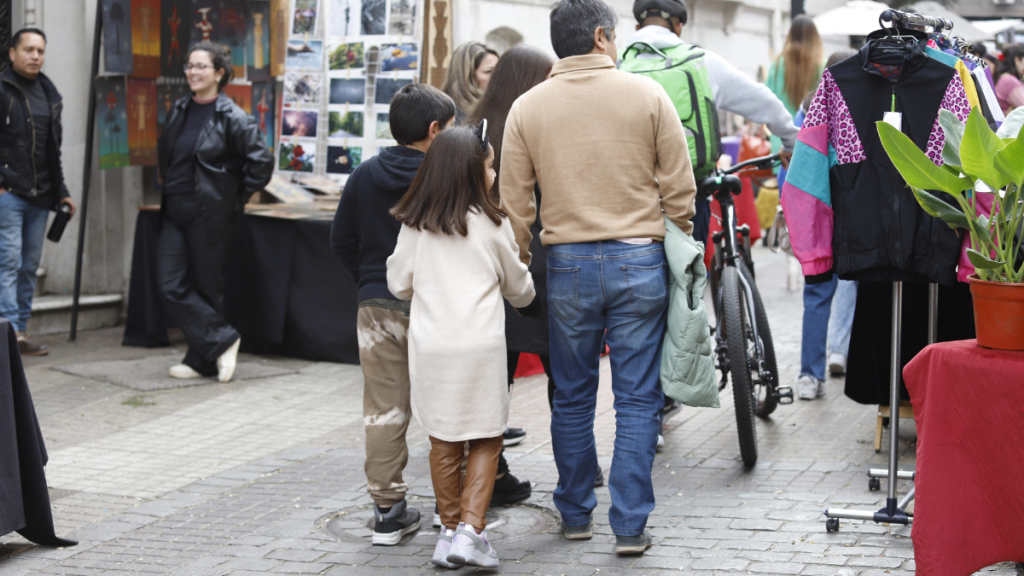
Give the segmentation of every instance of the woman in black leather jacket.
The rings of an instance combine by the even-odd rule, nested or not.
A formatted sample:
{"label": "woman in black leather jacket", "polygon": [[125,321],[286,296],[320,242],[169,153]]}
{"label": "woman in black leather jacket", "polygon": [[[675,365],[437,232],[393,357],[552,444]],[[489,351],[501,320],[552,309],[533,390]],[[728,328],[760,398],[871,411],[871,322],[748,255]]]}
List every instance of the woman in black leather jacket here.
{"label": "woman in black leather jacket", "polygon": [[181,328],[188,342],[188,351],[182,363],[169,369],[172,377],[185,379],[216,375],[221,382],[228,382],[234,373],[241,335],[224,320],[222,266],[231,232],[249,197],[269,182],[273,168],[273,156],[259,133],[257,121],[220,92],[232,77],[230,63],[221,46],[204,41],[191,48],[185,67],[186,76],[194,95],[178,100],[170,112],[158,145],[159,167],[163,190],[158,267],[161,291],[172,320]]}

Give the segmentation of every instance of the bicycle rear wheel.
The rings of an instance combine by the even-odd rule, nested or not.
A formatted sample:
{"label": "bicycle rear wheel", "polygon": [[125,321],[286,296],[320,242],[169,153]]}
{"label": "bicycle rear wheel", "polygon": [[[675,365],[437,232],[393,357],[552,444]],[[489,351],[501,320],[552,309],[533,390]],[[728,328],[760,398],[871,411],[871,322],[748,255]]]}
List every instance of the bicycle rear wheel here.
{"label": "bicycle rear wheel", "polygon": [[[764,353],[761,362],[752,362],[752,392],[754,396],[757,416],[764,418],[770,415],[777,408],[778,400],[776,396],[779,380],[776,358],[770,329],[765,309],[755,283],[752,271],[741,261],[739,265],[740,272],[751,288],[754,305],[754,317]],[[759,350],[751,336],[748,344],[750,357],[758,360]],[[758,368],[763,362],[764,370],[770,375],[770,380],[761,377]]]}
{"label": "bicycle rear wheel", "polygon": [[748,348],[748,334],[751,316],[748,312],[746,303],[739,279],[739,272],[735,266],[726,266],[722,273],[722,325],[724,329],[728,349],[727,351],[732,379],[735,409],[741,456],[744,463],[750,467],[757,461],[757,438],[755,417],[756,407],[752,387]]}

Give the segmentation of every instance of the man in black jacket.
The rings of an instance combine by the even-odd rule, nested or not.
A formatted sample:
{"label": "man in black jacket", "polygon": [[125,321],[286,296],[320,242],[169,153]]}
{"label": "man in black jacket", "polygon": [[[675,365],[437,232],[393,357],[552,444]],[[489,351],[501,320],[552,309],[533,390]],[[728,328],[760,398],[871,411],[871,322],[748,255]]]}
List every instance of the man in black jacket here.
{"label": "man in black jacket", "polygon": [[9,54],[12,65],[0,75],[0,110],[7,112],[0,124],[0,315],[14,324],[21,353],[29,355],[46,355],[50,350],[44,345],[34,343],[27,332],[48,214],[64,205],[71,216],[75,213],[75,206],[64,183],[60,152],[62,136],[61,116],[62,100],[52,82],[40,72],[45,56],[46,39],[42,30],[26,27],[13,35]]}

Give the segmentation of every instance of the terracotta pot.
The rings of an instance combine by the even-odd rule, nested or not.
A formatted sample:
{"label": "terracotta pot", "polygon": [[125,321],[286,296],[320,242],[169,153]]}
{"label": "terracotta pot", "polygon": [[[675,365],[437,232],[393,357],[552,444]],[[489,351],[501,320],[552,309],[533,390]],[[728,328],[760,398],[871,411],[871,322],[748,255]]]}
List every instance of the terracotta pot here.
{"label": "terracotta pot", "polygon": [[977,275],[970,275],[970,286],[973,302],[978,345],[988,348],[1006,350],[1024,351],[1024,284],[1004,283],[980,280]]}

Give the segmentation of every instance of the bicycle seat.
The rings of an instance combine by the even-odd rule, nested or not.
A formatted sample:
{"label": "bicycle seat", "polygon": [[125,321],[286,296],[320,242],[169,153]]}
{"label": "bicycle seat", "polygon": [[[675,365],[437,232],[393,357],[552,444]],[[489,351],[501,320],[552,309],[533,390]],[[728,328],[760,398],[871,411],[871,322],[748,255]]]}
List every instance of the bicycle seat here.
{"label": "bicycle seat", "polygon": [[702,179],[697,182],[697,193],[700,198],[709,197],[719,190],[725,190],[730,192],[735,195],[741,194],[742,188],[742,182],[738,176],[730,174],[724,175],[713,175]]}

